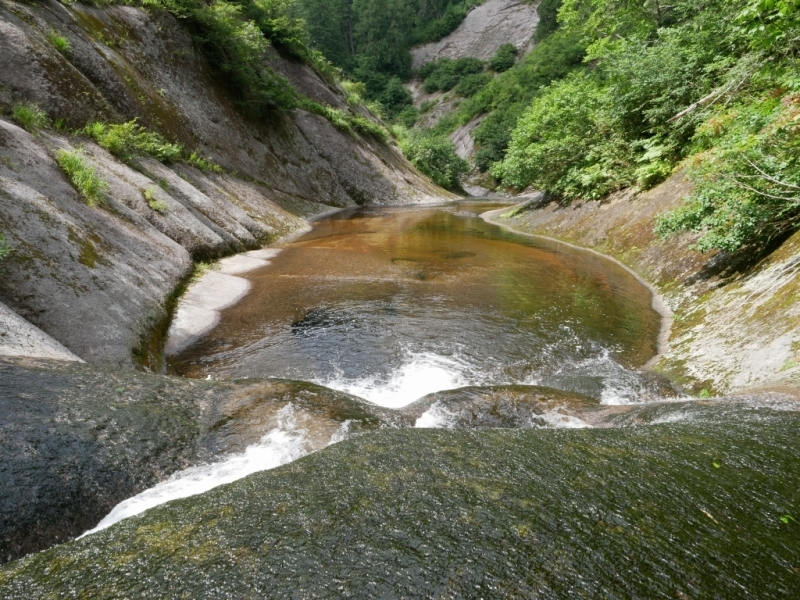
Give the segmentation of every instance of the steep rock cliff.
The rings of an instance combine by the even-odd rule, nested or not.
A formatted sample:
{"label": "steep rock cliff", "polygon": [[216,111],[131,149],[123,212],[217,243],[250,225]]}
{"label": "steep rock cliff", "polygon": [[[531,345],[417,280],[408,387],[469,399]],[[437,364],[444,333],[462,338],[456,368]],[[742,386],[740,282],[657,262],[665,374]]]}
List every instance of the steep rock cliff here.
{"label": "steep rock cliff", "polygon": [[[203,259],[251,248],[307,227],[305,218],[336,207],[436,201],[450,197],[414,169],[397,148],[367,136],[342,132],[322,117],[298,109],[259,120],[246,117],[212,75],[183,26],[167,12],[124,6],[96,7],[45,0],[32,4],[1,0],[0,5],[0,111],[7,114],[19,103],[35,103],[60,127],[33,134],[0,117],[0,228],[13,252],[0,265],[0,301],[88,362],[127,366],[148,353],[147,336],[167,320],[166,301],[191,269],[193,259]],[[143,158],[122,162],[75,131],[94,120],[119,123],[133,120],[217,163],[223,172],[204,172],[186,164],[166,164]],[[272,53],[269,67],[286,77],[300,94],[320,104],[351,111],[365,118],[374,118],[362,107],[348,108],[342,90],[309,67]],[[110,186],[103,207],[86,206],[53,159],[60,149],[82,148],[86,160]],[[47,39],[55,33],[69,41],[69,51],[59,52]],[[153,210],[146,197],[159,201],[162,210]]]}

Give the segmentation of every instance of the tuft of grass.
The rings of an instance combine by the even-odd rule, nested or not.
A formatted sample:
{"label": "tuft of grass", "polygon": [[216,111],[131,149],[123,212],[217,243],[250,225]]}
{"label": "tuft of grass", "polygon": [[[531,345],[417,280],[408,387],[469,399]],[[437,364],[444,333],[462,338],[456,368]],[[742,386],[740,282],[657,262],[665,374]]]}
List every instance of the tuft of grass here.
{"label": "tuft of grass", "polygon": [[47,113],[34,104],[25,103],[14,105],[12,111],[12,115],[15,121],[22,127],[29,132],[33,133],[37,130],[47,127],[50,122]]}
{"label": "tuft of grass", "polygon": [[205,172],[212,172],[220,174],[223,172],[222,168],[218,165],[210,160],[203,157],[193,151],[186,157],[185,161],[189,164]]}
{"label": "tuft of grass", "polygon": [[59,34],[55,30],[51,30],[47,35],[47,39],[56,50],[62,54],[66,55],[70,53],[72,48],[69,40],[65,37]]}
{"label": "tuft of grass", "polygon": [[156,198],[155,195],[156,188],[141,189],[142,195],[150,208],[161,215],[165,214],[168,208],[166,203]]}
{"label": "tuft of grass", "polygon": [[157,183],[158,183],[159,187],[164,190],[168,190],[169,185],[166,179],[160,178]]}
{"label": "tuft of grass", "polygon": [[98,176],[94,169],[87,163],[83,154],[80,150],[68,151],[64,149],[59,149],[56,155],[56,161],[65,173],[71,183],[79,193],[89,207],[105,203],[104,195],[108,190],[108,184]]}
{"label": "tuft of grass", "polygon": [[360,116],[355,116],[349,121],[352,128],[360,133],[371,135],[383,142],[387,142],[390,136],[390,134],[386,128],[371,120]]}
{"label": "tuft of grass", "polygon": [[98,144],[122,160],[127,162],[138,156],[150,156],[162,162],[178,161],[183,153],[183,147],[178,144],[169,143],[159,134],[148,130],[138,124],[136,119],[126,123],[120,124],[109,124],[97,121],[91,123],[84,129],[84,133],[95,140]]}

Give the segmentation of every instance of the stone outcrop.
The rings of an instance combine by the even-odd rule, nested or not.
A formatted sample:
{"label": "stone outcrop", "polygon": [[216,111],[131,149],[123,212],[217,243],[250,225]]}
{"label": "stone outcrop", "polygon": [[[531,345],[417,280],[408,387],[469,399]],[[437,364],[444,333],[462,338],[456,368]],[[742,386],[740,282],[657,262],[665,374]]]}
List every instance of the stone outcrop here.
{"label": "stone outcrop", "polygon": [[521,0],[487,0],[486,2],[470,11],[458,28],[441,40],[412,49],[412,68],[416,69],[428,62],[444,57],[452,58],[473,57],[485,60],[492,58],[500,46],[507,43],[513,43],[523,54],[529,50],[532,44],[532,37],[539,22],[537,1],[528,3]]}
{"label": "stone outcrop", "polygon": [[[0,228],[13,252],[0,263],[0,301],[86,361],[131,367],[150,353],[149,334],[163,328],[168,316],[165,304],[196,261],[254,248],[306,227],[305,218],[336,207],[435,201],[450,197],[414,169],[397,148],[366,136],[340,131],[324,118],[301,110],[275,114],[265,121],[245,117],[212,77],[181,24],[166,12],[123,6],[97,7],[46,0],[32,4],[0,0],[0,112],[9,113],[16,103],[36,103],[59,127],[32,135],[0,117]],[[143,158],[122,162],[75,131],[94,120],[120,123],[133,119],[221,165],[223,173],[205,172],[184,164],[166,164]],[[53,160],[58,149],[78,149],[109,187],[104,206],[88,207]],[[298,91],[313,101],[348,110],[341,90],[307,66],[272,53],[270,67],[287,77]],[[68,40],[71,48],[62,54],[47,40],[52,31]],[[360,107],[352,109],[365,118],[375,118]]]}

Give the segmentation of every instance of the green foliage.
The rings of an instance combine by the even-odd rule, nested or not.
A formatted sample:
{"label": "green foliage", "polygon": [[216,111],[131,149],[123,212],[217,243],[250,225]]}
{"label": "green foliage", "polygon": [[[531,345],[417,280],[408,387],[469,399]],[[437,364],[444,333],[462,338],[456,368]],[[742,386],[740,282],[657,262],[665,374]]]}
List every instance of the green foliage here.
{"label": "green foliage", "polygon": [[352,115],[341,110],[306,99],[302,99],[302,108],[325,118],[338,129],[344,132],[351,133],[356,132],[372,136],[383,142],[389,141],[389,132],[382,126],[367,118]]}
{"label": "green foliage", "polygon": [[27,131],[33,133],[37,130],[48,126],[50,121],[46,113],[36,105],[28,103],[14,105],[12,109],[12,115],[15,121],[23,128]]}
{"label": "green foliage", "polygon": [[56,154],[56,160],[73,186],[77,190],[88,206],[94,206],[106,202],[103,196],[108,190],[108,184],[97,175],[94,169],[87,163],[83,154],[80,150],[70,151],[59,149]]}
{"label": "green foliage", "polygon": [[6,240],[2,232],[0,232],[0,262],[5,258],[11,253],[11,249]]}
{"label": "green foliage", "polygon": [[363,82],[357,82],[346,80],[340,82],[347,95],[347,101],[350,106],[356,106],[364,104],[364,99],[366,95],[366,87]]}
{"label": "green foliage", "polygon": [[489,113],[472,134],[478,146],[475,158],[477,167],[484,172],[495,162],[502,160],[511,137],[511,132],[519,118],[533,99],[548,84],[563,77],[582,62],[585,48],[576,36],[567,32],[559,32],[540,43],[511,69],[499,75],[490,81],[472,97],[460,106],[454,123],[456,127],[467,122],[481,114]]}
{"label": "green foliage", "polygon": [[741,9],[737,16],[737,22],[741,29],[742,34],[746,36],[753,48],[774,52],[784,55],[797,52],[800,42],[800,0],[748,0]]}
{"label": "green foliage", "polygon": [[71,44],[67,38],[59,34],[55,30],[51,30],[47,35],[47,39],[56,50],[62,54],[66,55],[71,52]]}
{"label": "green foliage", "polygon": [[412,106],[407,106],[395,116],[395,121],[400,123],[407,128],[412,128],[419,118],[420,112]]}
{"label": "green foliage", "polygon": [[455,147],[449,138],[429,133],[424,133],[413,131],[405,139],[401,140],[401,148],[409,160],[422,172],[427,175],[436,183],[445,188],[453,190],[460,188],[459,176],[469,171],[469,165],[455,153]]}
{"label": "green foliage", "polygon": [[684,205],[658,219],[657,232],[663,236],[682,231],[693,231],[703,233],[696,245],[700,251],[716,249],[732,252],[748,248],[761,251],[777,238],[794,229],[800,224],[800,104],[800,94],[788,94],[782,98],[757,96],[735,106],[717,110],[698,131],[696,138],[698,143],[709,148],[690,160],[690,174],[695,187]]}
{"label": "green foliage", "polygon": [[297,106],[297,93],[288,81],[268,67],[268,49],[271,42],[286,52],[306,58],[310,55],[303,44],[303,34],[300,23],[288,15],[289,4],[288,0],[247,0],[236,4],[221,0],[214,0],[209,3],[199,0],[145,0],[145,6],[164,8],[187,23],[193,38],[206,57],[214,73],[224,81],[238,104],[257,116],[265,116],[276,110],[287,110]]}
{"label": "green foliage", "polygon": [[535,99],[514,130],[508,152],[502,163],[496,163],[491,169],[491,175],[520,190],[531,185],[566,199],[579,198],[598,198],[632,181],[632,162],[625,146],[619,138],[609,114],[605,89],[597,77],[587,73],[578,72],[552,85]]}
{"label": "green foliage", "polygon": [[410,73],[410,48],[415,45],[438,40],[453,31],[461,22],[471,7],[479,4],[481,0],[302,0],[295,5],[293,12],[305,21],[311,42],[317,48],[332,62],[366,83],[375,98],[381,93],[382,86],[376,85],[375,78],[386,80],[395,75],[405,80]]}
{"label": "green foliage", "polygon": [[[547,93],[534,97],[524,116],[517,124],[504,163],[496,163],[503,141],[500,118],[487,118],[474,135],[480,145],[477,156],[479,166],[487,168],[507,185],[519,188],[534,186],[567,199],[598,198],[612,190],[634,184],[646,189],[662,181],[688,152],[695,129],[705,116],[705,110],[692,110],[678,120],[672,118],[729,80],[739,85],[730,75],[741,62],[733,52],[744,48],[731,25],[719,19],[713,3],[703,11],[691,13],[694,0],[688,0],[668,6],[645,2],[624,5],[605,0],[565,0],[561,15],[567,25],[543,42],[540,46],[580,34],[590,46],[594,63],[552,86]],[[568,141],[576,153],[570,159],[564,143]],[[558,94],[573,94],[574,99],[557,100]],[[563,161],[551,161],[563,151]],[[575,126],[586,129],[584,135]],[[548,131],[541,130],[546,122]]]}
{"label": "green foliage", "polygon": [[350,124],[344,112],[338,109],[325,105],[316,102],[308,99],[301,99],[301,108],[308,111],[323,117],[329,121],[338,129],[345,132],[351,132]]}
{"label": "green foliage", "polygon": [[474,96],[477,93],[492,80],[492,76],[488,73],[476,73],[467,75],[461,78],[457,85],[453,89],[454,93],[466,98]]}
{"label": "green foliage", "polygon": [[204,172],[211,172],[219,174],[223,172],[223,169],[218,165],[210,160],[199,155],[196,151],[192,151],[184,159],[186,163]]}
{"label": "green foliage", "polygon": [[555,32],[558,28],[558,12],[562,4],[562,0],[542,0],[537,8],[539,19],[534,37],[536,43],[540,42]]}
{"label": "green foliage", "polygon": [[466,57],[455,60],[446,57],[424,64],[418,71],[418,76],[424,80],[423,88],[428,94],[437,91],[449,91],[458,85],[462,79],[470,75],[481,73],[484,69],[484,63],[478,59]]}
{"label": "green foliage", "polygon": [[108,124],[96,121],[91,123],[84,129],[85,133],[96,141],[99,145],[124,161],[129,161],[137,156],[149,156],[163,162],[176,161],[180,159],[183,153],[182,146],[168,142],[158,134],[147,130],[138,124],[136,119],[126,123],[120,124]]}
{"label": "green foliage", "polygon": [[160,200],[155,197],[156,188],[149,188],[141,190],[141,192],[143,197],[151,209],[160,214],[165,214],[168,208],[166,203]]}
{"label": "green foliage", "polygon": [[355,131],[363,134],[372,136],[384,143],[389,140],[390,135],[386,128],[373,121],[370,119],[358,116],[355,116],[350,119],[350,124]]}
{"label": "green foliage", "polygon": [[390,120],[396,115],[412,104],[412,96],[410,91],[404,86],[402,81],[396,77],[392,77],[387,84],[379,99],[380,103],[384,108],[387,116]]}
{"label": "green foliage", "polygon": [[489,62],[489,68],[498,73],[506,71],[514,65],[519,50],[513,44],[507,43],[500,46],[494,56]]}

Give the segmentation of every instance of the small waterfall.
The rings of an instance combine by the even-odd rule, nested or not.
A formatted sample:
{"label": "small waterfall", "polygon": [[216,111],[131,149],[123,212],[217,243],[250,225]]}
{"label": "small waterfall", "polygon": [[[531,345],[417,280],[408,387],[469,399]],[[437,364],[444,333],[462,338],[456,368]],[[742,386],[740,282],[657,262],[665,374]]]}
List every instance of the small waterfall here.
{"label": "small waterfall", "polygon": [[[173,500],[200,494],[219,486],[233,482],[253,473],[278,467],[298,459],[309,453],[306,431],[297,427],[297,420],[294,405],[288,404],[277,412],[278,425],[262,437],[259,442],[247,448],[244,452],[228,456],[219,462],[192,467],[176,473],[167,480],[120,503],[94,528],[84,533],[81,537],[100,531],[124,519],[141,513],[149,509]],[[345,421],[331,438],[329,445],[345,438],[351,421]]]}

